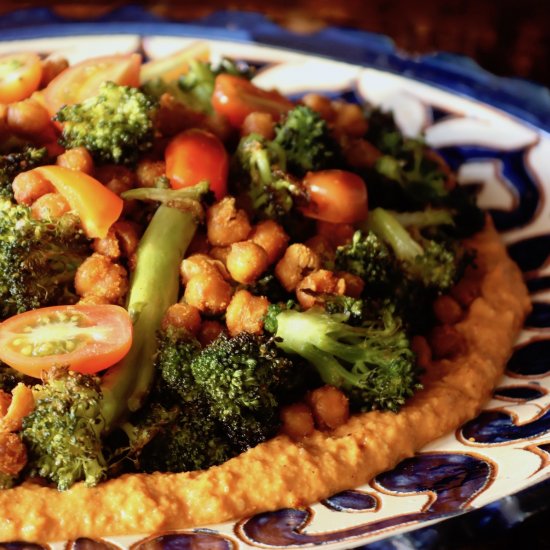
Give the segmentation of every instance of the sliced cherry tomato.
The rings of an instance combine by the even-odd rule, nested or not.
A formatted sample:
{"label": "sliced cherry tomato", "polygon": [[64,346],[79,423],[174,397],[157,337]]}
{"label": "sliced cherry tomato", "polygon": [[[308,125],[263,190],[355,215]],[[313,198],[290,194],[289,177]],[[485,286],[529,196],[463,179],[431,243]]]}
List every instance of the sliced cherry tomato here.
{"label": "sliced cherry tomato", "polygon": [[368,203],[366,186],[362,178],[353,173],[337,169],[314,172],[308,172],[304,178],[303,183],[309,196],[309,204],[301,209],[304,216],[333,223],[354,223],[364,220],[367,216]]}
{"label": "sliced cherry tomato", "polygon": [[45,179],[52,183],[56,190],[63,195],[71,207],[78,215],[87,236],[91,238],[102,238],[106,236],[110,227],[119,218],[123,208],[123,200],[94,178],[82,172],[55,165],[43,166],[33,169]]}
{"label": "sliced cherry tomato", "polygon": [[11,317],[0,324],[0,359],[13,368],[27,375],[39,378],[42,372],[54,366],[67,366],[72,370],[84,373],[94,373],[105,369],[115,364],[128,353],[132,342],[132,324],[130,316],[123,307],[112,305],[72,305],[50,307],[33,310]]}
{"label": "sliced cherry tomato", "polygon": [[140,54],[118,55],[94,58],[81,62],[64,70],[51,81],[44,91],[44,100],[52,117],[63,105],[79,103],[86,99],[97,95],[100,86],[103,82],[111,81],[117,84],[137,87],[140,83],[139,77],[141,62],[141,57]]}
{"label": "sliced cherry tomato", "polygon": [[40,59],[35,53],[25,52],[26,53],[13,54],[0,57],[0,103],[11,103],[20,101],[31,96],[31,94],[37,90],[42,76],[42,64]]}
{"label": "sliced cherry tomato", "polygon": [[175,136],[168,145],[165,152],[166,174],[173,188],[177,189],[194,185],[200,181],[207,180],[218,201],[227,194],[227,181],[229,158],[222,142],[213,134],[207,131],[199,129],[190,129]]}
{"label": "sliced cherry tomato", "polygon": [[215,111],[227,117],[233,127],[240,127],[247,115],[253,112],[263,112],[271,114],[277,119],[283,114],[293,108],[293,104],[278,92],[263,90],[244,78],[228,74],[221,74],[216,77],[214,90],[212,98],[212,104]]}

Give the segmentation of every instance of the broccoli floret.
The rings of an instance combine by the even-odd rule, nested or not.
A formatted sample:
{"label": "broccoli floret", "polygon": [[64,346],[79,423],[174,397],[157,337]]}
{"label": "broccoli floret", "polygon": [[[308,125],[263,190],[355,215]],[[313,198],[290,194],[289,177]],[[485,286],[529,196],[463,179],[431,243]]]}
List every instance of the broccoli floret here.
{"label": "broccoli floret", "polygon": [[318,113],[306,106],[299,105],[288,112],[281,123],[277,125],[275,129],[276,135],[273,142],[282,148],[285,153],[289,170],[298,176],[303,176],[306,172],[322,170],[333,166],[338,156],[336,143],[331,135],[327,124]]}
{"label": "broccoli floret", "polygon": [[294,364],[287,358],[281,354],[271,339],[246,333],[241,333],[233,337],[222,334],[194,358],[191,364],[191,369],[196,381],[206,396],[213,416],[220,422],[229,439],[236,448],[243,451],[273,436],[279,427],[278,407],[280,393],[293,377]]}
{"label": "broccoli floret", "polygon": [[47,150],[43,148],[26,147],[21,151],[0,155],[0,199],[12,200],[14,197],[12,187],[13,180],[18,174],[32,169],[43,164],[46,164],[48,160]]}
{"label": "broccoli floret", "polygon": [[400,223],[398,218],[389,211],[377,207],[369,213],[368,226],[376,235],[390,246],[400,264],[400,270],[408,279],[420,281],[428,288],[432,288],[438,291],[446,291],[454,285],[460,273],[461,256],[452,240],[446,240],[442,239],[434,240],[423,237],[419,230],[414,231],[414,236]]}
{"label": "broccoli floret", "polygon": [[29,207],[0,200],[0,299],[2,303],[0,307],[0,320],[21,312],[49,305],[74,303],[77,299],[73,287],[73,281],[77,269],[90,253],[89,241],[84,234],[77,218],[71,214],[67,214],[55,220],[47,221],[33,219]]}
{"label": "broccoli floret", "polygon": [[84,480],[90,485],[94,485],[105,477],[107,464],[102,449],[100,434],[104,426],[101,413],[102,394],[98,378],[68,371],[65,367],[52,367],[45,375],[44,384],[33,387],[35,408],[23,421],[22,437],[29,453],[28,474],[41,476],[54,482],[60,490],[67,490],[75,481]]}
{"label": "broccoli floret", "polygon": [[338,247],[336,251],[335,266],[337,270],[352,273],[362,278],[365,282],[367,293],[373,294],[388,290],[395,280],[396,274],[395,256],[390,248],[374,232],[369,231],[365,234],[361,231],[356,231],[350,243]]}
{"label": "broccoli floret", "polygon": [[[102,453],[102,438],[142,407],[154,383],[157,346],[157,333],[163,316],[168,307],[177,301],[179,292],[179,265],[197,227],[197,221],[193,213],[162,205],[156,211],[139,243],[127,301],[127,309],[133,321],[133,340],[129,353],[102,376],[100,386],[93,377],[55,370],[36,391],[38,402],[35,412],[26,419],[22,435],[31,446],[32,454],[30,466],[34,471],[56,483],[60,489],[65,489],[81,479],[93,486],[107,475],[107,463]],[[202,194],[202,186],[197,191],[197,199]]]}
{"label": "broccoli floret", "polygon": [[144,447],[139,459],[140,468],[147,472],[180,472],[205,469],[224,462],[237,454],[225,437],[218,424],[210,413],[208,407],[196,404],[184,406],[174,420],[164,426],[148,445]]}
{"label": "broccoli floret", "polygon": [[98,95],[88,99],[79,104],[63,106],[56,115],[55,120],[64,124],[60,142],[63,146],[70,148],[82,146],[88,149],[96,161],[105,163],[128,164],[134,163],[141,154],[149,150],[153,144],[153,121],[156,105],[155,101],[136,88],[116,84],[112,82],[105,82],[100,86]]}
{"label": "broccoli floret", "polygon": [[257,134],[251,134],[241,139],[234,156],[233,168],[235,172],[235,179],[238,183],[237,190],[245,194],[252,210],[258,217],[282,221],[290,213],[294,206],[295,197],[302,195],[298,182],[286,173],[286,156],[281,147]]}
{"label": "broccoli floret", "polygon": [[306,311],[284,310],[277,315],[277,331],[275,335],[277,344],[284,352],[298,354],[314,366],[325,383],[339,388],[347,394],[353,407],[358,410],[383,409],[397,411],[419,386],[418,372],[408,338],[402,329],[400,320],[389,307],[380,312],[380,317],[373,321],[364,321],[360,327],[346,323],[347,315],[331,315],[322,309],[312,308]]}

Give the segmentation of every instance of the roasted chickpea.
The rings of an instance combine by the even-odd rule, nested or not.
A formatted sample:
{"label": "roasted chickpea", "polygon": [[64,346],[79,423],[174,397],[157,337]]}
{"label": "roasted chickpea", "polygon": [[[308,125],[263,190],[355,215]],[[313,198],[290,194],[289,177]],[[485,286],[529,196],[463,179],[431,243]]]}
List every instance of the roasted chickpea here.
{"label": "roasted chickpea", "polygon": [[330,99],[326,97],[319,94],[313,93],[309,93],[304,95],[301,100],[303,104],[319,114],[322,118],[328,122],[332,121],[335,116],[335,111],[331,103]]}
{"label": "roasted chickpea", "polygon": [[64,214],[70,211],[70,205],[60,193],[52,192],[41,196],[36,199],[31,206],[31,214],[34,219],[49,220],[59,218]]}
{"label": "roasted chickpea", "polygon": [[281,411],[280,416],[282,424],[281,428],[281,432],[296,440],[299,440],[312,434],[315,429],[313,415],[309,406],[304,403],[295,403],[285,407]]}
{"label": "roasted chickpea", "polygon": [[251,241],[242,241],[231,245],[229,252],[226,259],[226,265],[230,275],[236,281],[245,284],[253,283],[268,267],[268,259],[265,250],[257,244]]}
{"label": "roasted chickpea", "polygon": [[237,210],[234,197],[225,197],[221,201],[217,202],[208,209],[206,214],[207,232],[209,242],[214,246],[226,246],[246,239],[251,231],[251,226],[246,213],[242,210]]}
{"label": "roasted chickpea", "polygon": [[337,134],[344,134],[359,138],[366,134],[368,127],[368,123],[360,106],[356,104],[342,101],[336,101],[331,104],[337,113],[334,120],[334,129]]}
{"label": "roasted chickpea", "polygon": [[180,302],[169,307],[162,320],[161,328],[166,329],[171,327],[180,329],[184,329],[193,335],[197,335],[201,327],[201,318],[199,310],[195,307],[184,302]]}
{"label": "roasted chickpea", "polygon": [[349,165],[355,168],[373,168],[378,160],[382,156],[382,152],[369,142],[364,139],[360,138],[356,139],[343,140],[343,153],[346,160]]}
{"label": "roasted chickpea", "polygon": [[34,171],[27,171],[19,174],[15,177],[12,184],[12,188],[16,202],[20,204],[30,205],[40,197],[48,193],[55,193],[55,188],[51,183],[41,175]]}
{"label": "roasted chickpea", "polygon": [[349,418],[349,400],[340,390],[332,386],[327,385],[316,389],[309,393],[306,399],[312,410],[316,426],[322,430],[332,430],[344,424]]}
{"label": "roasted chickpea", "polygon": [[338,224],[318,220],[316,225],[318,234],[328,240],[328,241],[334,248],[345,245],[351,242],[356,229],[350,224]]}
{"label": "roasted chickpea", "polygon": [[247,332],[260,335],[263,331],[263,321],[269,305],[267,298],[260,296],[255,296],[246,290],[239,290],[233,296],[226,312],[226,323],[230,335],[234,336],[242,332]]}
{"label": "roasted chickpea", "polygon": [[54,137],[52,123],[50,116],[46,108],[36,101],[32,99],[27,99],[22,101],[10,104],[7,111],[7,124],[9,129],[16,134],[26,137],[37,143],[47,141],[50,137]]}
{"label": "roasted chickpea", "polygon": [[202,323],[197,337],[202,347],[206,346],[215,340],[224,330],[224,326],[218,321],[205,319]]}
{"label": "roasted chickpea", "polygon": [[106,165],[98,166],[95,171],[95,177],[109,189],[118,195],[135,187],[135,177],[133,172],[127,168],[122,166],[108,164],[110,165]]}
{"label": "roasted chickpea", "polygon": [[276,277],[288,292],[294,291],[301,280],[310,273],[320,268],[320,258],[314,251],[305,245],[300,243],[295,243],[288,247],[283,256],[276,265],[275,270]]}
{"label": "roasted chickpea", "polygon": [[252,228],[249,239],[264,249],[267,254],[268,263],[272,264],[280,259],[288,245],[289,237],[284,230],[281,225],[272,220],[266,220],[259,223]]}
{"label": "roasted chickpea", "polygon": [[120,265],[115,263],[109,258],[98,253],[94,253],[83,262],[77,270],[75,278],[75,288],[78,295],[85,297],[89,295],[107,298],[109,303],[118,304],[122,303],[128,289],[128,278],[126,270]]}
{"label": "roasted chickpea", "polygon": [[254,133],[260,135],[266,139],[271,140],[275,137],[275,132],[274,130],[275,122],[272,115],[268,113],[254,112],[246,116],[241,127],[241,135],[244,136]]}
{"label": "roasted chickpea", "polygon": [[183,284],[187,284],[190,279],[194,277],[221,276],[225,279],[229,279],[229,274],[223,263],[205,254],[193,254],[182,261],[180,269]]}
{"label": "roasted chickpea", "polygon": [[184,298],[185,302],[195,307],[202,312],[208,315],[217,315],[223,313],[226,309],[230,302],[233,290],[227,281],[218,273],[210,273],[192,277],[187,282],[184,293]]}
{"label": "roasted chickpea", "polygon": [[30,387],[22,383],[18,383],[12,391],[11,401],[7,410],[0,420],[0,432],[14,432],[22,430],[23,419],[33,411],[35,404],[33,394]]}
{"label": "roasted chickpea", "polygon": [[16,434],[8,432],[0,432],[0,472],[9,476],[17,476],[27,463],[27,456],[26,449],[20,437]]}
{"label": "roasted chickpea", "polygon": [[302,279],[298,284],[296,288],[296,295],[300,304],[304,309],[308,309],[316,305],[322,304],[325,300],[326,295],[343,295],[345,292],[345,281],[332,272],[327,270],[320,269],[313,272]]}
{"label": "roasted chickpea", "polygon": [[137,187],[155,187],[158,178],[165,176],[166,170],[165,162],[160,160],[143,159],[137,164],[136,171]]}
{"label": "roasted chickpea", "polygon": [[72,170],[80,171],[90,175],[93,174],[94,168],[94,162],[88,150],[84,147],[77,147],[75,148],[66,150],[65,152],[57,157],[56,164]]}

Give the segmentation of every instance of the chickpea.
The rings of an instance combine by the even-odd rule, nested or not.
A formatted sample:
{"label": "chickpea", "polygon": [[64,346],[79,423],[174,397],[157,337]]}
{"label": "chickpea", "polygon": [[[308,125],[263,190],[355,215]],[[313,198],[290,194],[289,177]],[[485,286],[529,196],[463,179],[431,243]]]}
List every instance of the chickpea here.
{"label": "chickpea", "polygon": [[229,275],[223,263],[205,254],[193,254],[182,261],[180,269],[183,284],[187,284],[191,278],[196,277],[217,276],[221,276],[225,279],[229,279]]}
{"label": "chickpea", "polygon": [[184,294],[184,298],[185,302],[195,307],[202,312],[208,315],[217,315],[223,313],[226,309],[230,302],[233,290],[227,281],[219,274],[210,273],[192,277],[187,282]]}
{"label": "chickpea", "polygon": [[126,270],[120,265],[115,263],[109,258],[98,253],[94,253],[83,262],[77,270],[75,278],[75,288],[78,295],[84,297],[91,295],[106,298],[109,303],[118,304],[122,303],[124,297],[128,289],[128,279]]}
{"label": "chickpea", "polygon": [[42,61],[42,75],[40,84],[40,88],[44,88],[58,75],[70,65],[67,59],[57,54],[51,54]]}
{"label": "chickpea", "polygon": [[206,319],[202,323],[197,337],[201,345],[201,346],[205,347],[216,339],[224,330],[224,326],[219,321]]}
{"label": "chickpea", "polygon": [[35,404],[32,390],[26,385],[22,383],[18,383],[12,391],[11,401],[5,415],[0,420],[0,432],[14,432],[22,429],[23,419],[33,411]]}
{"label": "chickpea", "polygon": [[319,94],[314,93],[310,93],[303,96],[301,101],[305,105],[311,109],[319,114],[322,118],[328,122],[332,121],[335,116],[335,111],[332,105],[330,100],[326,97]]}
{"label": "chickpea", "polygon": [[19,174],[13,179],[12,188],[16,202],[20,204],[30,205],[40,197],[46,194],[55,192],[54,186],[46,179],[38,173],[34,171],[27,171]]}
{"label": "chickpea", "polygon": [[301,280],[310,273],[320,268],[320,258],[314,251],[303,244],[299,243],[295,243],[288,247],[283,256],[275,266],[275,274],[277,278],[283,286],[289,292],[294,291]]}
{"label": "chickpea", "polygon": [[125,167],[116,165],[104,165],[96,167],[95,177],[109,189],[118,195],[135,187],[135,177],[132,171]]}
{"label": "chickpea", "polygon": [[193,335],[197,335],[201,326],[201,318],[199,310],[195,307],[182,301],[169,307],[164,316],[161,325],[162,329],[167,329],[171,327],[175,328],[184,329]]}
{"label": "chickpea", "polygon": [[70,206],[66,199],[61,194],[56,192],[47,193],[37,198],[31,206],[31,214],[34,219],[44,220],[48,220],[60,218],[61,216],[70,211]]}
{"label": "chickpea", "polygon": [[129,259],[136,253],[140,239],[138,226],[133,222],[126,220],[119,220],[113,224],[112,228],[118,241],[122,256]]}
{"label": "chickpea", "polygon": [[368,123],[360,106],[359,105],[342,101],[335,101],[332,104],[336,112],[336,116],[334,122],[334,129],[337,134],[344,134],[359,138],[365,135],[368,128]]}
{"label": "chickpea", "polygon": [[164,93],[159,100],[159,107],[155,119],[155,125],[159,132],[164,136],[171,137],[186,129],[199,126],[204,120],[205,116],[195,111],[181,102],[176,100],[170,93]]}
{"label": "chickpea", "polygon": [[227,258],[231,249],[231,246],[217,246],[211,248],[209,255],[214,259],[220,262],[226,267],[227,262]]}
{"label": "chickpea", "polygon": [[20,437],[16,434],[8,432],[0,432],[0,473],[3,473],[9,476],[17,476],[27,463],[27,456],[26,449]]}
{"label": "chickpea", "polygon": [[241,135],[246,136],[253,133],[258,134],[271,141],[275,136],[274,128],[275,122],[272,115],[268,113],[256,112],[252,112],[245,118],[241,127]]}
{"label": "chickpea", "polygon": [[143,159],[137,164],[136,171],[137,187],[155,187],[158,178],[165,176],[166,170],[165,162],[160,160],[156,161],[149,159]]}
{"label": "chickpea", "polygon": [[27,99],[22,101],[10,104],[7,110],[7,124],[9,129],[14,133],[30,139],[34,142],[43,142],[48,141],[48,138],[53,137],[53,125],[48,112],[44,106],[32,99]]}
{"label": "chickpea", "polygon": [[307,402],[312,410],[316,426],[322,430],[332,430],[344,424],[349,418],[349,402],[347,397],[338,389],[332,386],[326,385],[309,393],[307,397]]}
{"label": "chickpea", "polygon": [[281,225],[272,220],[266,220],[259,223],[253,227],[250,236],[250,240],[263,248],[267,254],[268,264],[272,264],[280,259],[288,245],[289,237],[284,230]]}
{"label": "chickpea", "polygon": [[78,147],[66,150],[65,152],[57,157],[56,164],[72,170],[80,171],[91,175],[94,171],[94,162],[88,150],[84,147]]}
{"label": "chickpea", "polygon": [[94,239],[92,246],[94,251],[104,256],[108,257],[112,259],[116,259],[120,258],[121,254],[120,246],[115,234],[114,230],[111,226],[108,231],[107,235],[102,238],[98,238]]}
{"label": "chickpea", "polygon": [[206,215],[207,233],[209,242],[214,246],[226,246],[246,239],[251,231],[251,226],[246,213],[242,210],[237,210],[234,197],[225,197],[221,201],[217,202],[208,209]]}
{"label": "chickpea", "polygon": [[455,299],[448,295],[444,295],[437,297],[433,304],[433,309],[436,319],[442,324],[454,325],[462,319],[463,315],[462,309],[459,303]]}
{"label": "chickpea", "polygon": [[335,257],[335,249],[326,237],[322,235],[317,234],[305,241],[304,244],[312,250],[319,256],[321,263],[325,265],[330,263],[334,261]]}
{"label": "chickpea", "polygon": [[363,292],[365,284],[364,280],[360,277],[354,274],[346,272],[337,272],[337,275],[343,282],[344,289],[343,294],[354,298],[359,298]]}
{"label": "chickpea", "polygon": [[268,265],[267,255],[265,251],[262,247],[251,241],[245,241],[232,244],[226,259],[227,268],[232,278],[236,281],[244,284],[248,284],[253,282],[267,269]]}
{"label": "chickpea", "polygon": [[77,304],[84,305],[106,305],[112,303],[104,296],[98,296],[91,294],[80,298]]}
{"label": "chickpea", "polygon": [[296,288],[296,295],[299,303],[305,310],[324,302],[326,295],[343,295],[345,292],[345,281],[334,273],[327,270],[320,269],[311,273],[299,282]]}
{"label": "chickpea", "polygon": [[479,296],[481,291],[479,278],[475,276],[475,273],[469,273],[467,272],[463,278],[451,289],[450,294],[460,305],[466,308]]}
{"label": "chickpea", "polygon": [[226,315],[226,323],[230,335],[234,336],[242,332],[247,332],[260,335],[263,331],[263,321],[269,305],[267,298],[253,295],[248,290],[239,290],[233,296],[227,308]]}
{"label": "chickpea", "polygon": [[309,406],[304,403],[295,403],[285,407],[281,411],[280,416],[282,424],[281,432],[296,440],[299,440],[312,434],[315,431],[313,415]]}

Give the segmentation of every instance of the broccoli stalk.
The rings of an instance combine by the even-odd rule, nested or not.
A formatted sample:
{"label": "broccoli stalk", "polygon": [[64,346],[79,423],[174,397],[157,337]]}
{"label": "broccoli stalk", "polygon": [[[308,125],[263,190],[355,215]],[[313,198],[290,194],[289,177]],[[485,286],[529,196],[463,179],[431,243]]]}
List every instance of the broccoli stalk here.
{"label": "broccoli stalk", "polygon": [[353,406],[359,410],[382,409],[397,411],[419,386],[414,354],[411,349],[409,341],[392,309],[388,307],[382,310],[380,320],[366,321],[360,326],[352,326],[346,323],[346,316],[329,314],[322,309],[312,308],[304,312],[293,310],[283,310],[276,316],[277,328],[275,335],[278,346],[285,352],[298,354],[315,367],[324,383],[338,387],[348,395]]}
{"label": "broccoli stalk", "polygon": [[452,241],[434,240],[423,237],[420,233],[420,228],[412,227],[411,230],[415,232],[414,236],[401,224],[397,216],[388,211],[381,208],[376,208],[370,212],[367,222],[369,229],[392,248],[405,276],[412,280],[419,281],[428,288],[432,288],[438,291],[443,291],[452,287],[456,281],[460,270],[461,257],[452,247]]}
{"label": "broccoli stalk", "polygon": [[[156,332],[167,308],[177,300],[179,289],[179,265],[197,227],[196,217],[190,212],[161,205],[152,218],[138,246],[136,267],[131,280],[127,306],[134,323],[134,334],[131,349],[124,359],[105,373],[100,384],[95,377],[54,369],[41,386],[35,388],[36,406],[33,412],[25,418],[22,435],[30,451],[29,471],[52,480],[62,490],[83,479],[89,485],[95,485],[107,475],[107,464],[102,452],[102,436],[108,433],[142,405],[153,384],[157,346]],[[58,407],[52,409],[52,403],[59,403]],[[200,187],[196,196],[201,196]]]}

